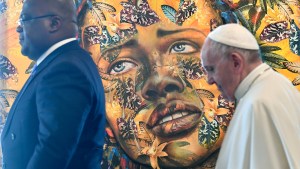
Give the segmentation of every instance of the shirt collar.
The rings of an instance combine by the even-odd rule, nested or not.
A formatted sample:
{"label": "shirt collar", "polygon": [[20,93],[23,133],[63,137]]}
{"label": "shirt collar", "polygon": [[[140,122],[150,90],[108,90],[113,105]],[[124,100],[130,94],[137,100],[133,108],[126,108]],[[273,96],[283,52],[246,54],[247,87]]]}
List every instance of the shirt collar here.
{"label": "shirt collar", "polygon": [[261,64],[251,71],[242,81],[237,88],[235,92],[235,98],[239,101],[246,93],[257,78],[263,73],[271,67],[264,63],[262,64]]}
{"label": "shirt collar", "polygon": [[60,47],[67,43],[71,42],[72,41],[76,40],[76,38],[69,38],[67,39],[66,39],[56,43],[53,45],[45,52],[40,56],[36,62],[37,67],[48,55],[49,55],[55,50]]}

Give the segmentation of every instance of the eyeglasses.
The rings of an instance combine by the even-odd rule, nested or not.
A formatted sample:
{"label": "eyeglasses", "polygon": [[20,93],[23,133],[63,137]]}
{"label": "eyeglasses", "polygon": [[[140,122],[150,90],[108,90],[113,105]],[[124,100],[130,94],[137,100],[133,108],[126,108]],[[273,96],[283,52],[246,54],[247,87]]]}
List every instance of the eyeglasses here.
{"label": "eyeglasses", "polygon": [[26,19],[19,18],[18,22],[17,22],[19,26],[22,26],[23,27],[25,22],[33,20],[45,18],[55,16],[57,16],[52,14],[50,15],[46,15],[35,17],[30,18]]}

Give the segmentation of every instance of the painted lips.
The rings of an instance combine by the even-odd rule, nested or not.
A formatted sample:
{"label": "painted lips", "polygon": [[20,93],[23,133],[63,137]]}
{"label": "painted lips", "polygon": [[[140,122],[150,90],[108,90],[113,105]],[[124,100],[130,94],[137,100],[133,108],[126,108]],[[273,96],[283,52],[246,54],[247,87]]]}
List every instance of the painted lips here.
{"label": "painted lips", "polygon": [[152,113],[147,123],[147,127],[152,130],[155,135],[162,137],[169,137],[176,136],[181,133],[186,134],[199,124],[201,117],[203,113],[199,108],[193,105],[187,104],[181,102],[177,103],[176,102],[172,104],[162,104],[158,105]]}

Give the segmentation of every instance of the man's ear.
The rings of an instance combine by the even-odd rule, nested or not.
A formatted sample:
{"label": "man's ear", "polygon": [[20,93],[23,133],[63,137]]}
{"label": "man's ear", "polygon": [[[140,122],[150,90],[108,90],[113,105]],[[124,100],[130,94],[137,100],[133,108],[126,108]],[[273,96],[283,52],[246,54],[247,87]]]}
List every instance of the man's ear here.
{"label": "man's ear", "polygon": [[60,29],[60,28],[62,24],[62,18],[58,16],[53,16],[51,17],[50,26],[50,31],[51,33],[55,32]]}
{"label": "man's ear", "polygon": [[232,60],[233,64],[233,67],[237,72],[241,72],[244,67],[245,62],[244,61],[244,57],[238,53],[234,53],[236,52],[230,54],[232,55],[230,56]]}

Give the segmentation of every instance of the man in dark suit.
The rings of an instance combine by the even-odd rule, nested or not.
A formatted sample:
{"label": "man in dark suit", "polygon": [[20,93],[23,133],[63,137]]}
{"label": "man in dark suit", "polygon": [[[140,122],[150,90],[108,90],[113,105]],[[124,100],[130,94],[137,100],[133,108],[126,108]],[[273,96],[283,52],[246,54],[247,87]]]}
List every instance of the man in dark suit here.
{"label": "man in dark suit", "polygon": [[76,12],[74,4],[72,0],[25,0],[17,29],[22,50],[22,54],[35,61],[37,66],[23,87],[15,101],[10,111],[2,136],[3,160],[3,168],[8,169],[96,169],[100,168],[104,138],[105,110],[105,104],[103,88],[98,71],[90,55],[79,46],[75,37],[77,32],[76,17]]}

